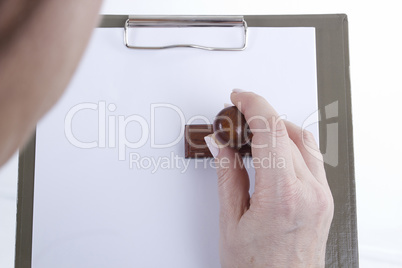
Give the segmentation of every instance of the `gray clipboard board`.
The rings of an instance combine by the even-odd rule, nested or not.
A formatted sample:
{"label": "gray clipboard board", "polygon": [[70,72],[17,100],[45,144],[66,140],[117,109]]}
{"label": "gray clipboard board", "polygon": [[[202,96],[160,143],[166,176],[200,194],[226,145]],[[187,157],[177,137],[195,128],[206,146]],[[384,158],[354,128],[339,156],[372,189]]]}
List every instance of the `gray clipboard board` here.
{"label": "gray clipboard board", "polygon": [[[263,16],[257,15],[243,16],[249,27],[316,27],[316,44],[317,62],[318,104],[321,119],[319,123],[320,139],[320,147],[328,164],[325,165],[328,179],[335,202],[335,212],[327,245],[326,260],[326,267],[358,267],[358,246],[356,216],[356,202],[354,168],[353,135],[349,65],[348,34],[348,23],[347,16],[343,14],[336,14],[332,15],[269,15]],[[35,134],[32,139],[20,153],[19,163],[16,243],[15,267],[31,267],[33,208],[35,163]],[[99,27],[123,27],[128,17],[123,15],[104,15]]]}

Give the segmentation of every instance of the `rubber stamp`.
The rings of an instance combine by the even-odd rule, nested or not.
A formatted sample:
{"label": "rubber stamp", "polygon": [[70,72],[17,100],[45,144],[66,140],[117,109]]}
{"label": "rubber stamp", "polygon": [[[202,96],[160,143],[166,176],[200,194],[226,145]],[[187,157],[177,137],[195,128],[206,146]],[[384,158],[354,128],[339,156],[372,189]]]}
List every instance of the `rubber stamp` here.
{"label": "rubber stamp", "polygon": [[252,134],[245,118],[243,114],[238,110],[236,106],[232,106],[225,108],[219,112],[214,120],[213,124],[203,124],[185,125],[185,158],[203,158],[212,157],[212,156],[204,140],[204,137],[213,134],[220,145],[224,147],[228,146],[229,147],[239,151],[242,156],[251,156],[251,144]]}

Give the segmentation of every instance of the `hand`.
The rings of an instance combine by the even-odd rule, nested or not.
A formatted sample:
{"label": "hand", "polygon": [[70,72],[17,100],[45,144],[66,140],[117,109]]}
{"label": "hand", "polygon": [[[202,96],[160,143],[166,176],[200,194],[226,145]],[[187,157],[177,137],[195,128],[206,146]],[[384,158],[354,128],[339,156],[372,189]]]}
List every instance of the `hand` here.
{"label": "hand", "polygon": [[[216,157],[219,190],[220,208],[220,255],[222,267],[323,267],[325,262],[325,251],[329,230],[333,215],[333,199],[327,181],[322,158],[318,159],[307,151],[304,143],[319,152],[318,147],[311,133],[304,130],[289,122],[279,119],[278,115],[268,102],[260,96],[250,92],[233,92],[231,96],[232,101],[244,115],[253,133],[252,146],[253,164],[255,168],[255,191],[250,198],[249,193],[249,179],[246,169],[241,165],[242,161],[233,149],[227,148],[216,148],[216,142],[211,137],[206,139],[211,151]],[[267,161],[269,157],[276,160],[274,166],[267,167]]]}

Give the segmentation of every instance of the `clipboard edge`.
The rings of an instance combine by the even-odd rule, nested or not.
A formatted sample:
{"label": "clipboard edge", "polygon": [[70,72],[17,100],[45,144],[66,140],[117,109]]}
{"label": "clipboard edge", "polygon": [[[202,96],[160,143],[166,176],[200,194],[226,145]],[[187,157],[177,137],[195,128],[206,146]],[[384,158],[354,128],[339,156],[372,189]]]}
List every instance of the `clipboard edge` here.
{"label": "clipboard edge", "polygon": [[[349,66],[348,29],[348,20],[346,14],[316,14],[314,15],[245,15],[244,17],[248,23],[249,27],[316,27],[319,22],[326,23],[328,28],[335,20],[337,25],[342,24],[343,52],[344,68],[344,86],[341,91],[345,94],[346,114],[345,123],[347,127],[347,150],[346,155],[348,163],[347,169],[349,188],[349,195],[351,203],[355,205],[350,208],[350,222],[348,227],[350,228],[350,255],[348,255],[346,262],[351,267],[358,267],[357,225],[356,220],[356,207],[355,182],[352,115],[351,88]],[[31,267],[32,253],[33,217],[34,183],[35,165],[36,131],[31,140],[20,152],[18,168],[18,186],[16,236],[15,251],[15,267]],[[122,28],[129,15],[103,15],[98,28]],[[336,256],[335,265],[343,263],[338,261],[344,259],[345,256]],[[320,132],[323,127],[320,122]],[[267,21],[270,22],[269,26],[266,25]],[[317,54],[317,63],[318,65],[319,59]],[[318,73],[316,79],[320,80]]]}
{"label": "clipboard edge", "polygon": [[35,130],[30,140],[19,152],[18,175],[17,203],[16,224],[15,258],[15,267],[31,267],[31,261],[33,225],[33,213],[34,187],[35,165],[36,141],[36,130]]}

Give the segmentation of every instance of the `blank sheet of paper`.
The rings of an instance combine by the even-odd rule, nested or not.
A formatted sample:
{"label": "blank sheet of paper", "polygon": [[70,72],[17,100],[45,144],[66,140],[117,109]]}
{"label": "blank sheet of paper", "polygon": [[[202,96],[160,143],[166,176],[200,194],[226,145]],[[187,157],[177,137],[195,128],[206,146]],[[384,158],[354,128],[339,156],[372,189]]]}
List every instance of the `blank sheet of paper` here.
{"label": "blank sheet of paper", "polygon": [[[229,100],[231,89],[236,88],[253,91],[265,97],[284,117],[300,126],[310,117],[309,122],[317,122],[317,100],[315,34],[315,28],[249,28],[249,47],[243,52],[216,52],[188,49],[142,51],[126,49],[122,42],[122,28],[102,28],[96,29],[87,51],[67,91],[60,101],[38,125],[37,129],[35,174],[32,267],[178,267],[189,268],[219,267],[219,244],[217,178],[212,159],[198,160],[184,159],[184,147],[183,132],[185,124],[212,122],[215,116]],[[307,128],[318,138],[318,123]],[[210,39],[218,38],[211,28]],[[249,167],[250,177],[254,177],[253,168]],[[151,41],[153,36],[142,34]]]}

